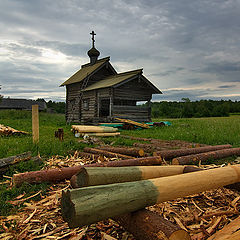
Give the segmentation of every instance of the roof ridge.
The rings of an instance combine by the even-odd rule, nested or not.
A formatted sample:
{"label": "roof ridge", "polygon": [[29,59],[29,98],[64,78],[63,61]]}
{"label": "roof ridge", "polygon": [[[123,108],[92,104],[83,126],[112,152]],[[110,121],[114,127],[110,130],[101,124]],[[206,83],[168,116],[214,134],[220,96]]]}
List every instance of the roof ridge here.
{"label": "roof ridge", "polygon": [[129,74],[136,72],[141,72],[142,74],[143,68],[140,69],[137,69],[128,71],[126,72],[118,73],[116,76],[122,75]]}
{"label": "roof ridge", "polygon": [[96,63],[93,64],[89,63],[82,65],[81,64],[81,68],[82,68],[86,67],[91,66],[100,62],[110,61],[108,60],[110,60],[110,56],[100,59],[97,60]]}

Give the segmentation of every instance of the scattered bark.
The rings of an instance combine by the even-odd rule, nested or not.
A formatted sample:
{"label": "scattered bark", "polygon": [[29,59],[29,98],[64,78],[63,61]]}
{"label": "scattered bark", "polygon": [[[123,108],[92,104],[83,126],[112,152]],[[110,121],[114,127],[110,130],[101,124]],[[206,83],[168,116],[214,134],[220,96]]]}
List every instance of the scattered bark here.
{"label": "scattered bark", "polygon": [[172,240],[177,239],[186,240],[190,240],[190,237],[188,233],[177,225],[170,222],[166,220],[158,214],[145,209],[143,209],[136,212],[130,213],[112,218],[119,223],[128,231],[133,234],[134,237],[139,240],[167,240],[165,239]]}
{"label": "scattered bark", "polygon": [[231,149],[226,149],[214,151],[203,153],[189,155],[176,158],[175,157],[172,161],[172,164],[177,165],[183,165],[188,164],[193,162],[204,161],[211,159],[221,159],[227,157],[237,155],[235,156],[239,156],[240,154],[240,148],[229,148]]}

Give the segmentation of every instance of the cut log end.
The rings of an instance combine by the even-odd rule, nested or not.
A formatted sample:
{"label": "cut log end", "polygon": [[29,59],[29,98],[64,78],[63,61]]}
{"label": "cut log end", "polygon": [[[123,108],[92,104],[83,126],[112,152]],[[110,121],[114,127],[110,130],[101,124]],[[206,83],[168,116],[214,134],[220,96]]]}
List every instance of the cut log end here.
{"label": "cut log end", "polygon": [[62,216],[64,221],[68,222],[69,227],[71,228],[76,227],[74,224],[75,215],[76,215],[74,203],[71,200],[71,195],[69,190],[65,191],[62,191],[61,206],[61,210]]}
{"label": "cut log end", "polygon": [[191,239],[189,235],[185,230],[181,229],[181,230],[176,231],[172,233],[169,237],[169,240],[180,240],[178,239],[185,240],[189,240]]}
{"label": "cut log end", "polygon": [[71,186],[74,188],[78,188],[82,187],[89,186],[89,179],[87,171],[85,168],[82,168],[76,175],[72,176],[72,177],[70,181]]}
{"label": "cut log end", "polygon": [[175,158],[173,159],[172,160],[172,165],[180,165],[178,160]]}
{"label": "cut log end", "polygon": [[139,156],[143,157],[144,156],[145,156],[144,150],[142,149],[140,149],[139,152]]}

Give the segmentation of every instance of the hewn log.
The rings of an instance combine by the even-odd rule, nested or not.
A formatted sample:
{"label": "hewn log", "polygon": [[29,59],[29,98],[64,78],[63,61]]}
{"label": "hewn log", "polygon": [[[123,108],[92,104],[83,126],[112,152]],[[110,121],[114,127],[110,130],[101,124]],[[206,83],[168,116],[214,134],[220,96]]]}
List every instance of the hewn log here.
{"label": "hewn log", "polygon": [[144,150],[140,148],[124,147],[120,147],[106,146],[102,146],[97,148],[99,149],[111,152],[118,153],[131,156],[136,157],[143,157],[144,155]]}
{"label": "hewn log", "polygon": [[240,238],[240,217],[237,218],[227,225],[222,228],[224,229],[222,229],[207,239],[208,240],[239,240]]}
{"label": "hewn log", "polygon": [[82,125],[72,125],[73,132],[74,131],[81,133],[97,133],[112,132],[116,132],[118,129],[117,128],[109,127],[92,126]]}
{"label": "hewn log", "polygon": [[174,165],[176,166],[145,166],[123,167],[109,167],[105,168],[93,167],[83,168],[75,175],[71,179],[71,185],[73,188],[77,188],[89,186],[103,185],[107,184],[127,182],[137,181],[147,179],[157,178],[162,177],[174,175],[181,174],[183,173],[185,166],[180,166]]}
{"label": "hewn log", "polygon": [[[76,166],[72,167],[67,167],[59,169],[54,169],[35,171],[16,174],[13,175],[13,182],[14,186],[19,186],[24,182],[32,183],[51,182],[58,182],[62,181],[66,179],[69,179],[79,171],[80,171],[83,166]],[[146,158],[141,158],[124,160],[114,161],[84,165],[84,167],[113,167],[134,166],[143,166],[160,165],[162,161],[159,157],[144,157]]]}
{"label": "hewn log", "polygon": [[129,156],[117,153],[107,151],[95,148],[93,148],[86,147],[84,148],[84,152],[86,152],[96,154],[103,156],[109,157],[112,158],[116,158],[129,159],[132,157],[130,156]]}
{"label": "hewn log", "polygon": [[112,218],[116,221],[121,225],[137,239],[140,240],[190,240],[190,237],[188,233],[177,225],[170,222],[166,220],[158,214],[148,210],[143,209],[138,211],[119,216]]}
{"label": "hewn log", "polygon": [[196,154],[201,153],[214,151],[224,149],[228,149],[232,147],[232,145],[228,144],[226,145],[220,145],[203,147],[191,148],[183,149],[167,150],[155,152],[152,154],[155,156],[160,156],[166,160],[170,160],[177,157],[184,156],[192,154]]}
{"label": "hewn log", "polygon": [[183,165],[195,162],[201,161],[205,161],[209,159],[219,159],[231,156],[239,156],[240,154],[240,148],[229,148],[231,149],[226,149],[214,151],[203,153],[189,155],[176,158],[173,159],[172,162],[173,165]]}
{"label": "hewn log", "polygon": [[64,191],[62,192],[61,207],[63,219],[68,222],[69,227],[78,227],[86,225],[108,218],[135,211],[154,204],[178,198],[208,190],[214,189],[220,187],[240,181],[240,165],[234,165],[225,167],[179,175],[140,181],[87,187]]}
{"label": "hewn log", "polygon": [[102,133],[84,133],[84,135],[92,136],[101,137],[112,137],[120,135],[120,132],[106,132]]}

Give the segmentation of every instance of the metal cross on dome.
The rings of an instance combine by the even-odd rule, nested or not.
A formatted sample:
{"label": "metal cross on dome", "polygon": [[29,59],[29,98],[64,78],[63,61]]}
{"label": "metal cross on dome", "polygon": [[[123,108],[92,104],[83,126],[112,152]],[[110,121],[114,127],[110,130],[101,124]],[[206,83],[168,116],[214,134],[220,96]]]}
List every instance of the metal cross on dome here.
{"label": "metal cross on dome", "polygon": [[96,34],[96,32],[95,34],[93,30],[90,34],[91,36],[92,34],[92,47],[94,47],[95,40],[94,37]]}

